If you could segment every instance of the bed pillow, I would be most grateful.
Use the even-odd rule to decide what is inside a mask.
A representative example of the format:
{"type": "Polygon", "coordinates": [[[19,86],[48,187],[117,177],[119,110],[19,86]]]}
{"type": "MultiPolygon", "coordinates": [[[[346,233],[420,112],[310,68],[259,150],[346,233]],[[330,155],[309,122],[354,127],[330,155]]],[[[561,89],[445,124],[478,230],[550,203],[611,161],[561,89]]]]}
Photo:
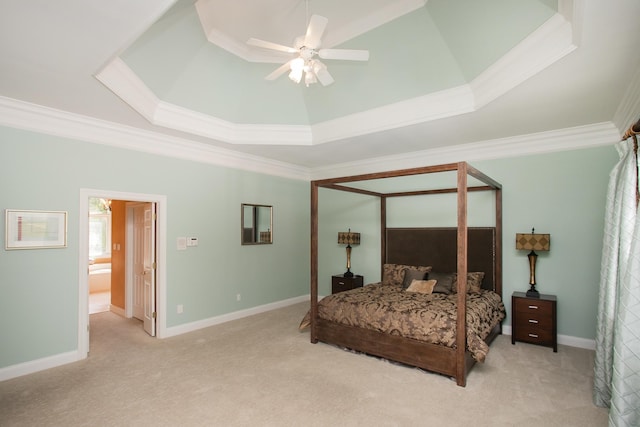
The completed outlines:
{"type": "Polygon", "coordinates": [[[422,271],[426,274],[431,270],[431,266],[413,266],[398,264],[383,264],[383,272],[382,283],[386,285],[397,285],[399,286],[403,284],[404,277],[405,273],[405,269],[412,269],[422,271]]]}
{"type": "Polygon", "coordinates": [[[414,292],[426,294],[431,294],[437,282],[436,280],[413,280],[406,290],[408,292],[414,292]]]}
{"type": "MultiPolygon", "coordinates": [[[[484,272],[468,272],[467,275],[467,293],[481,293],[482,282],[485,274],[484,272]]],[[[452,286],[452,290],[455,294],[457,291],[457,273],[452,274],[454,277],[452,286]]]]}
{"type": "Polygon", "coordinates": [[[410,268],[405,268],[404,271],[402,286],[403,289],[407,289],[411,285],[414,280],[426,280],[427,272],[421,270],[410,268]]]}
{"type": "Polygon", "coordinates": [[[452,289],[454,277],[454,273],[447,273],[429,272],[426,279],[432,280],[432,279],[437,281],[432,293],[452,294],[452,289]]]}

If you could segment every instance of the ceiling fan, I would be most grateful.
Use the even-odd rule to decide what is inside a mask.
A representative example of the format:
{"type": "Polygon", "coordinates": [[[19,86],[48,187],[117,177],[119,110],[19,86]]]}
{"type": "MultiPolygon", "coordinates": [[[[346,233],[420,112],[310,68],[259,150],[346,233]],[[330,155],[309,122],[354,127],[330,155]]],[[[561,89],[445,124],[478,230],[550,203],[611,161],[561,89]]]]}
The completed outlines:
{"type": "Polygon", "coordinates": [[[338,49],[320,49],[321,39],[328,22],[327,18],[317,15],[311,15],[305,35],[295,39],[294,48],[254,38],[250,38],[247,43],[253,46],[289,53],[296,54],[295,58],[287,62],[265,77],[266,80],[275,80],[289,70],[289,78],[299,84],[304,74],[304,80],[306,87],[319,81],[324,87],[335,81],[325,66],[316,56],[323,59],[349,60],[356,61],[367,61],[370,53],[366,50],[338,49]]]}

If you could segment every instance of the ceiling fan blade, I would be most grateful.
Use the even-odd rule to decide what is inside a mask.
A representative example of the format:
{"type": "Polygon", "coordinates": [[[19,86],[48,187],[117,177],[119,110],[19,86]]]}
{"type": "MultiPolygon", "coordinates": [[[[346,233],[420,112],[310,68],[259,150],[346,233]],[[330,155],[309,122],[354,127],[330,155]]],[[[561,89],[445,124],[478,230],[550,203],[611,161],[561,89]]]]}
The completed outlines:
{"type": "Polygon", "coordinates": [[[292,47],[290,47],[271,42],[266,41],[254,38],[250,38],[246,43],[250,45],[267,49],[275,50],[288,53],[297,53],[298,50],[292,47]]]}
{"type": "Polygon", "coordinates": [[[320,82],[323,86],[327,86],[333,83],[334,79],[328,71],[326,66],[322,62],[315,60],[313,63],[313,71],[320,82]]]}
{"type": "Polygon", "coordinates": [[[312,15],[310,20],[304,40],[304,46],[312,49],[316,49],[320,46],[320,42],[328,22],[327,18],[317,15],[312,15]]]}
{"type": "Polygon", "coordinates": [[[318,79],[323,86],[327,86],[333,83],[334,81],[333,77],[331,75],[326,68],[325,69],[319,70],[316,74],[316,75],[318,79]]]}
{"type": "Polygon", "coordinates": [[[291,62],[290,60],[279,67],[271,73],[265,77],[265,80],[274,80],[281,76],[283,74],[290,70],[290,66],[291,62]]]}
{"type": "Polygon", "coordinates": [[[336,49],[321,49],[317,52],[319,57],[325,59],[349,60],[356,61],[368,61],[369,57],[369,51],[367,50],[336,49]]]}

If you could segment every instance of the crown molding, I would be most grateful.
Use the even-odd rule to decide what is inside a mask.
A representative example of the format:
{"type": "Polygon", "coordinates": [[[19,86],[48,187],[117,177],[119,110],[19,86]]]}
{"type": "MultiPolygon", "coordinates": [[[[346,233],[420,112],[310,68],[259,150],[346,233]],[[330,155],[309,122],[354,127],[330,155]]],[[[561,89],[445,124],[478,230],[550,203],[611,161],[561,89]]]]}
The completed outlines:
{"type": "Polygon", "coordinates": [[[617,109],[613,120],[619,130],[619,137],[621,137],[631,125],[638,121],[640,112],[640,69],[637,69],[627,89],[624,94],[623,98],[617,109]]]}
{"type": "Polygon", "coordinates": [[[0,125],[119,148],[231,168],[301,180],[309,180],[310,173],[308,168],[225,149],[181,138],[166,135],[72,113],[62,111],[5,97],[0,97],[0,125]]]}
{"type": "MultiPolygon", "coordinates": [[[[237,124],[160,100],[121,58],[116,58],[96,74],[96,78],[149,121],[154,124],[232,144],[296,145],[301,146],[316,145],[392,129],[472,112],[491,102],[576,49],[572,34],[572,25],[560,12],[556,14],[468,85],[463,85],[319,123],[310,126],[279,124],[237,124]]],[[[575,3],[571,0],[565,0],[562,8],[573,10],[568,7],[575,3]]],[[[411,0],[404,3],[415,6],[423,0],[411,0]]]]}
{"type": "MultiPolygon", "coordinates": [[[[346,26],[339,28],[334,28],[331,35],[327,35],[323,42],[323,47],[331,48],[387,23],[399,17],[425,6],[427,0],[396,0],[390,4],[368,15],[362,17],[346,26]]],[[[208,41],[246,61],[251,62],[281,63],[291,59],[291,55],[282,54],[275,51],[271,52],[249,47],[246,42],[234,39],[219,31],[209,17],[206,1],[199,0],[194,3],[202,27],[208,41]]]]}
{"type": "Polygon", "coordinates": [[[463,161],[476,161],[575,150],[613,144],[619,140],[620,132],[612,122],[608,122],[505,138],[477,142],[340,164],[312,169],[211,146],[205,144],[62,111],[0,96],[0,125],[115,147],[119,148],[265,174],[306,181],[333,177],[463,161]]]}
{"type": "Polygon", "coordinates": [[[154,119],[156,110],[160,100],[120,57],[116,57],[99,71],[95,76],[97,80],[119,97],[152,124],[154,119]]]}
{"type": "Polygon", "coordinates": [[[246,144],[257,145],[286,145],[309,146],[313,144],[310,126],[298,125],[241,124],[236,124],[169,103],[159,102],[153,119],[153,123],[164,127],[183,131],[228,143],[242,145],[246,144]]]}
{"type": "Polygon", "coordinates": [[[472,81],[470,85],[475,96],[476,102],[476,108],[480,108],[506,93],[575,50],[577,46],[573,43],[572,23],[568,21],[560,14],[556,14],[472,81]]]}
{"type": "Polygon", "coordinates": [[[334,47],[392,21],[425,6],[428,0],[396,0],[385,6],[359,18],[359,19],[352,21],[349,25],[338,28],[332,28],[331,34],[327,34],[323,39],[323,47],[328,48],[334,47]]]}
{"type": "Polygon", "coordinates": [[[297,125],[243,124],[237,124],[160,100],[121,58],[116,58],[95,75],[98,80],[151,123],[168,128],[178,130],[232,144],[312,145],[311,129],[307,126],[297,125]]]}
{"type": "Polygon", "coordinates": [[[346,138],[369,134],[458,115],[474,111],[474,97],[468,84],[458,87],[395,103],[358,113],[351,114],[346,116],[312,125],[313,145],[326,143],[346,138]]]}
{"type": "Polygon", "coordinates": [[[201,25],[207,39],[211,43],[227,51],[232,54],[249,62],[255,62],[278,63],[283,62],[290,58],[290,55],[286,55],[275,52],[266,52],[260,49],[253,49],[248,46],[245,41],[239,41],[232,38],[217,29],[209,17],[210,16],[207,12],[207,4],[202,0],[197,0],[195,4],[196,11],[201,25]]]}
{"type": "Polygon", "coordinates": [[[533,155],[589,148],[608,145],[616,142],[619,138],[618,128],[611,122],[603,122],[595,124],[504,138],[476,142],[395,155],[369,159],[361,161],[338,164],[326,167],[315,168],[311,169],[311,179],[315,180],[343,176],[373,173],[391,170],[442,164],[464,161],[476,161],[533,155]]]}

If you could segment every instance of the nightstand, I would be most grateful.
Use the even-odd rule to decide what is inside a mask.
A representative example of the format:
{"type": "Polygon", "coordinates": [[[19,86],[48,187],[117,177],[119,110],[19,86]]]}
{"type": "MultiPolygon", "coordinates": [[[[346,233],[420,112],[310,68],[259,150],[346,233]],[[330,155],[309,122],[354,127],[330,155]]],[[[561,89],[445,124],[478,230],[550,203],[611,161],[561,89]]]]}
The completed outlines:
{"type": "Polygon", "coordinates": [[[554,352],[557,352],[557,328],[556,317],[557,299],[555,295],[550,295],[540,294],[540,298],[535,298],[527,297],[525,292],[514,292],[512,295],[512,345],[517,341],[552,347],[554,352]]]}
{"type": "Polygon", "coordinates": [[[355,275],[352,277],[345,277],[341,274],[342,275],[332,275],[332,293],[336,293],[352,289],[363,286],[363,276],[359,275],[355,275]]]}

